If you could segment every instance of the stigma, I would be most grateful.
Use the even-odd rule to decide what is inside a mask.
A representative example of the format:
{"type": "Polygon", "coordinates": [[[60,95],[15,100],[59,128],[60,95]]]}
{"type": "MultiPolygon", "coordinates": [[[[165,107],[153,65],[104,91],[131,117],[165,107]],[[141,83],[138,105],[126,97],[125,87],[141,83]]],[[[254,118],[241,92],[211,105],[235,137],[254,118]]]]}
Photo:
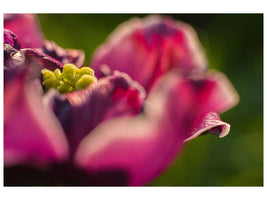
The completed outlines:
{"type": "Polygon", "coordinates": [[[45,86],[45,90],[47,91],[51,88],[56,88],[61,94],[74,91],[83,89],[87,87],[92,83],[97,81],[97,79],[94,74],[94,70],[92,68],[88,67],[77,68],[74,64],[65,64],[62,71],[62,73],[60,69],[56,69],[53,71],[51,71],[47,69],[43,69],[41,72],[43,76],[42,86],[43,85],[45,86]]]}

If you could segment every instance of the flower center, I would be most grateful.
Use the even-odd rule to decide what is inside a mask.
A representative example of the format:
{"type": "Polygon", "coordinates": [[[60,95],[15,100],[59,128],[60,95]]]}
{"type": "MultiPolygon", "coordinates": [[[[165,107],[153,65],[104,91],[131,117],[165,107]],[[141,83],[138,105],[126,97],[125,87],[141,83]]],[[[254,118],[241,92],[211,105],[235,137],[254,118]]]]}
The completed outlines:
{"type": "Polygon", "coordinates": [[[42,84],[45,86],[45,90],[48,91],[52,87],[57,89],[61,94],[78,90],[83,89],[90,85],[92,83],[97,81],[97,79],[94,74],[94,70],[89,67],[83,67],[79,69],[73,64],[64,64],[62,72],[58,69],[51,71],[47,69],[43,69],[41,72],[43,75],[43,80],[42,84]]]}

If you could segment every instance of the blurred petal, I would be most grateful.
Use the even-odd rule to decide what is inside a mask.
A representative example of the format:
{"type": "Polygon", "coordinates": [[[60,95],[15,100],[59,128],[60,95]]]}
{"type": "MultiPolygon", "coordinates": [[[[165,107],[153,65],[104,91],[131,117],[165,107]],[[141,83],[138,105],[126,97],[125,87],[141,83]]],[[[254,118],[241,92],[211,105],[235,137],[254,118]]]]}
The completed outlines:
{"type": "Polygon", "coordinates": [[[199,135],[208,131],[221,137],[223,137],[229,133],[230,129],[230,125],[220,120],[220,119],[217,113],[222,113],[235,106],[239,101],[239,96],[225,75],[215,71],[207,74],[206,77],[189,77],[184,79],[176,89],[180,91],[180,95],[178,95],[179,100],[172,99],[177,96],[175,89],[171,90],[173,94],[166,93],[169,89],[170,85],[175,85],[175,74],[171,73],[164,78],[160,85],[153,90],[147,101],[150,102],[149,106],[145,111],[150,118],[160,118],[165,111],[165,116],[171,116],[171,119],[167,117],[170,121],[182,118],[173,125],[179,126],[179,122],[183,128],[189,127],[189,129],[185,130],[186,135],[184,135],[185,143],[199,135]],[[160,103],[165,96],[173,97],[165,103],[160,103]],[[179,117],[181,113],[188,113],[183,117],[179,117]],[[181,107],[176,104],[180,101],[183,106],[181,107]]]}
{"type": "Polygon", "coordinates": [[[21,48],[37,48],[42,47],[43,42],[44,38],[41,31],[39,23],[36,16],[33,14],[5,14],[4,17],[4,28],[7,29],[11,30],[17,37],[21,44],[21,48]]]}
{"type": "Polygon", "coordinates": [[[5,166],[21,164],[36,164],[40,165],[49,163],[50,162],[59,162],[65,160],[68,155],[68,150],[67,141],[64,135],[64,133],[55,115],[48,109],[42,101],[41,91],[37,84],[31,81],[26,83],[25,76],[15,76],[12,81],[5,84],[4,93],[4,162],[5,166]]]}
{"type": "Polygon", "coordinates": [[[83,66],[84,62],[84,56],[85,58],[84,52],[80,50],[68,49],[64,49],[58,46],[52,41],[45,41],[42,50],[43,53],[48,55],[59,61],[64,64],[68,63],[72,63],[78,67],[79,68],[83,66]]]}
{"type": "Polygon", "coordinates": [[[169,140],[177,144],[178,146],[182,144],[182,140],[178,138],[171,137],[168,133],[164,135],[161,129],[153,129],[153,126],[146,121],[140,118],[128,119],[130,118],[119,118],[114,120],[108,121],[99,126],[81,142],[75,157],[75,161],[78,166],[91,172],[98,173],[102,171],[113,170],[120,170],[126,174],[129,179],[127,183],[129,185],[140,185],[146,183],[156,176],[163,167],[162,165],[166,165],[166,161],[170,151],[173,147],[173,144],[168,144],[169,140]]]}
{"type": "Polygon", "coordinates": [[[25,60],[25,56],[24,53],[8,44],[4,44],[4,69],[10,69],[15,67],[13,66],[18,66],[24,64],[25,60]]]}
{"type": "Polygon", "coordinates": [[[101,76],[101,67],[105,64],[109,66],[112,70],[116,69],[127,74],[142,85],[146,90],[150,89],[156,80],[162,75],[173,68],[178,68],[184,74],[192,74],[201,73],[205,71],[207,63],[204,52],[192,27],[181,22],[176,22],[169,18],[157,16],[150,16],[143,19],[134,18],[120,25],[108,39],[106,43],[99,47],[93,56],[91,65],[95,68],[97,76],[101,76]]]}
{"type": "Polygon", "coordinates": [[[63,68],[63,66],[64,64],[59,61],[58,60],[54,58],[49,56],[49,55],[42,53],[40,50],[36,49],[26,48],[21,50],[27,57],[29,59],[39,64],[37,65],[40,66],[40,70],[42,68],[46,68],[50,70],[54,70],[58,68],[63,68]]]}
{"type": "Polygon", "coordinates": [[[23,81],[26,74],[26,70],[27,66],[23,65],[22,65],[11,68],[8,68],[4,69],[4,115],[4,122],[8,117],[8,115],[12,114],[12,110],[17,101],[17,97],[18,97],[21,91],[23,81]]]}
{"type": "MultiPolygon", "coordinates": [[[[125,171],[129,178],[128,185],[142,185],[147,183],[153,179],[167,167],[174,159],[177,154],[182,148],[184,140],[195,134],[195,127],[199,127],[198,135],[207,130],[202,128],[207,122],[207,114],[213,111],[217,111],[222,109],[222,104],[229,96],[226,92],[233,93],[233,91],[218,91],[219,94],[225,94],[218,100],[214,96],[220,88],[216,87],[218,83],[210,78],[196,80],[189,78],[176,78],[180,76],[173,72],[164,77],[157,86],[151,93],[148,98],[145,109],[145,114],[134,118],[120,118],[104,123],[99,126],[81,142],[76,154],[75,159],[76,164],[90,172],[93,171],[97,172],[108,169],[125,171]]],[[[214,128],[215,122],[217,127],[219,123],[217,118],[213,118],[213,124],[209,124],[210,129],[214,128]]],[[[221,135],[225,135],[230,129],[224,124],[221,135]]]]}
{"type": "Polygon", "coordinates": [[[9,30],[5,29],[4,30],[4,44],[8,44],[12,47],[18,50],[22,47],[21,46],[19,41],[14,33],[9,30]]]}
{"type": "Polygon", "coordinates": [[[20,49],[20,44],[16,37],[12,32],[8,30],[4,30],[4,67],[7,68],[12,68],[12,67],[20,65],[25,64],[26,60],[30,61],[34,61],[37,65],[38,62],[39,69],[43,68],[47,68],[51,70],[55,70],[57,68],[63,68],[63,63],[62,63],[56,59],[44,53],[39,49],[28,48],[20,49]]]}
{"type": "MultiPolygon", "coordinates": [[[[82,67],[84,62],[84,52],[80,50],[66,49],[66,50],[62,48],[57,46],[54,42],[50,41],[45,41],[43,36],[41,32],[41,29],[36,16],[32,14],[6,14],[5,16],[4,25],[5,29],[9,29],[13,31],[8,34],[4,34],[5,39],[5,43],[9,44],[16,49],[20,49],[17,44],[19,40],[21,44],[21,48],[27,48],[32,53],[35,58],[42,57],[45,62],[53,62],[51,63],[62,67],[60,63],[66,64],[67,63],[73,63],[78,67],[82,67]],[[17,36],[15,39],[12,34],[14,34],[17,36]],[[12,42],[12,37],[14,38],[12,42]],[[38,51],[35,50],[38,48],[38,51]],[[23,24],[23,26],[20,25],[23,24]]],[[[53,66],[50,68],[54,68],[53,66]]]]}
{"type": "MultiPolygon", "coordinates": [[[[8,44],[4,44],[4,69],[7,69],[16,68],[23,65],[23,66],[27,65],[27,63],[31,62],[35,62],[34,68],[35,67],[39,68],[39,73],[42,68],[46,68],[50,70],[54,70],[57,68],[63,68],[63,63],[62,63],[55,59],[43,53],[36,49],[27,48],[18,50],[14,48],[8,44]]],[[[8,72],[9,73],[12,71],[8,72]]]]}
{"type": "Polygon", "coordinates": [[[179,107],[177,104],[178,100],[169,99],[169,103],[163,104],[161,99],[165,96],[177,96],[175,93],[171,94],[167,94],[169,85],[174,85],[175,76],[172,72],[164,78],[160,86],[156,87],[149,96],[148,101],[151,104],[148,106],[152,107],[145,110],[149,117],[154,118],[159,118],[165,111],[167,116],[168,115],[172,116],[172,120],[179,118],[180,112],[188,114],[175,123],[182,123],[181,127],[190,127],[186,132],[184,143],[198,136],[199,135],[208,131],[221,137],[226,136],[230,130],[230,125],[220,120],[220,119],[217,113],[222,113],[234,107],[239,101],[239,96],[225,75],[219,72],[213,71],[202,77],[189,77],[184,80],[176,90],[180,90],[181,93],[179,98],[182,98],[182,103],[183,107],[179,107]],[[191,127],[186,125],[186,124],[190,123],[191,127]],[[186,111],[182,111],[183,109],[187,109],[186,111]]]}
{"type": "Polygon", "coordinates": [[[204,102],[202,102],[205,106],[210,107],[210,110],[215,111],[219,113],[222,113],[232,108],[238,104],[239,100],[239,96],[238,94],[227,77],[222,73],[214,70],[208,72],[204,78],[199,80],[196,79],[196,83],[198,88],[200,87],[204,88],[203,85],[204,84],[210,85],[204,87],[207,88],[207,92],[210,92],[209,97],[209,98],[203,95],[201,99],[204,102]]]}
{"type": "Polygon", "coordinates": [[[145,96],[145,92],[139,84],[131,80],[130,77],[123,73],[115,72],[115,74],[101,79],[97,82],[92,84],[84,90],[80,90],[68,93],[64,96],[51,91],[49,95],[50,106],[57,116],[63,126],[71,145],[72,149],[74,149],[81,139],[95,128],[100,122],[117,116],[130,115],[134,115],[140,112],[142,108],[145,96]]]}

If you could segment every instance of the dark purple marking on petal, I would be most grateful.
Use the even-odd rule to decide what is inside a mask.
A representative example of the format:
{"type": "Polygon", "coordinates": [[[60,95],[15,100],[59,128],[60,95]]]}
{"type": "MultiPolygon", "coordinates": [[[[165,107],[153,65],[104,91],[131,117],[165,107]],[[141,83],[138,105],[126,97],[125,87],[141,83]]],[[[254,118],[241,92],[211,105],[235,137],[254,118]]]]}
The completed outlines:
{"type": "MultiPolygon", "coordinates": [[[[71,110],[71,106],[68,100],[67,99],[61,100],[63,99],[56,98],[54,102],[54,111],[58,119],[60,120],[61,124],[69,124],[69,125],[71,124],[71,120],[73,120],[70,118],[69,111],[71,110]]],[[[69,127],[65,126],[65,131],[69,129],[67,128],[69,127]]]]}
{"type": "MultiPolygon", "coordinates": [[[[209,131],[207,132],[209,132],[216,135],[220,136],[223,131],[223,129],[222,125],[217,125],[219,126],[215,126],[214,128],[209,129],[209,131]]],[[[224,131],[228,133],[227,134],[229,133],[226,131],[224,131]]]]}
{"type": "Polygon", "coordinates": [[[216,135],[220,137],[224,137],[225,136],[229,133],[230,129],[230,124],[224,122],[220,120],[220,118],[217,113],[210,112],[212,113],[208,113],[201,121],[197,127],[193,129],[188,138],[186,138],[184,142],[186,142],[204,133],[209,132],[216,135]]]}
{"type": "Polygon", "coordinates": [[[66,134],[68,134],[69,131],[72,127],[72,122],[71,105],[65,95],[61,95],[56,89],[51,89],[45,93],[44,97],[44,101],[47,106],[48,107],[54,112],[60,122],[63,126],[63,128],[66,134]]]}
{"type": "Polygon", "coordinates": [[[163,18],[151,23],[150,26],[145,27],[145,35],[147,39],[147,40],[151,39],[151,35],[156,35],[154,34],[160,35],[164,37],[166,37],[174,35],[177,33],[177,29],[171,24],[171,21],[169,21],[169,23],[163,20],[163,18]]]}
{"type": "Polygon", "coordinates": [[[45,68],[49,69],[50,70],[54,70],[58,68],[63,68],[63,63],[53,58],[48,55],[41,52],[40,50],[36,49],[22,49],[23,52],[27,57],[29,59],[36,62],[40,67],[40,69],[45,68]]]}
{"type": "Polygon", "coordinates": [[[22,47],[21,46],[19,41],[14,33],[9,30],[5,29],[4,30],[4,44],[8,44],[14,48],[18,50],[22,47]]]}
{"type": "Polygon", "coordinates": [[[43,53],[48,55],[61,62],[64,64],[69,63],[71,63],[75,65],[79,68],[83,66],[84,62],[84,56],[85,58],[84,52],[80,50],[68,49],[64,49],[58,46],[52,41],[45,41],[42,50],[43,53]]]}
{"type": "Polygon", "coordinates": [[[34,63],[34,65],[37,69],[40,74],[40,69],[46,68],[50,70],[54,70],[58,68],[63,68],[63,63],[62,63],[55,59],[43,53],[37,49],[33,49],[29,48],[17,50],[10,45],[5,43],[4,48],[4,68],[7,69],[18,67],[22,65],[26,66],[31,64],[34,63]]]}

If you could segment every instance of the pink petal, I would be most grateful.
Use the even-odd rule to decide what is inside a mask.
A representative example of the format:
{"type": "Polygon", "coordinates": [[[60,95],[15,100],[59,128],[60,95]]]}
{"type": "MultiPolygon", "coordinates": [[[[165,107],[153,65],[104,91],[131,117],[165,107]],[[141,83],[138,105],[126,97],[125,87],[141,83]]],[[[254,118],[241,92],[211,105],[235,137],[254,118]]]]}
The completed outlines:
{"type": "Polygon", "coordinates": [[[58,95],[52,92],[49,95],[50,106],[54,111],[61,122],[62,125],[70,142],[71,149],[75,149],[81,139],[93,130],[100,122],[116,117],[126,115],[136,115],[142,109],[145,93],[142,87],[136,82],[132,81],[130,77],[123,73],[115,72],[114,74],[101,79],[97,82],[92,84],[88,87],[86,89],[72,92],[65,95],[58,95]]]}
{"type": "MultiPolygon", "coordinates": [[[[58,57],[54,58],[42,52],[41,49],[28,48],[20,49],[20,44],[16,36],[10,31],[6,29],[4,31],[4,67],[6,68],[10,68],[13,66],[22,64],[27,60],[36,62],[42,68],[44,67],[54,71],[57,68],[63,68],[63,64],[58,57]]],[[[77,53],[81,51],[75,50],[65,50],[61,49],[65,57],[70,58],[66,61],[72,62],[70,61],[76,61],[74,62],[79,63],[83,62],[83,57],[84,57],[83,53],[77,53]],[[77,57],[71,57],[72,55],[77,57]]]]}
{"type": "MultiPolygon", "coordinates": [[[[204,77],[193,77],[184,78],[179,84],[175,84],[176,78],[175,72],[170,73],[161,80],[160,84],[151,91],[147,101],[150,102],[149,107],[145,109],[146,114],[151,118],[156,120],[161,118],[161,116],[166,116],[167,121],[164,123],[168,124],[168,120],[176,120],[174,126],[185,128],[185,133],[184,138],[185,142],[207,131],[209,131],[222,137],[228,134],[231,125],[221,121],[219,117],[215,112],[222,113],[235,106],[239,101],[239,96],[225,75],[216,71],[212,71],[204,77]],[[179,116],[183,113],[187,113],[183,117],[179,116]],[[169,99],[164,96],[170,97],[169,99]]],[[[164,118],[160,120],[163,122],[164,118]]]]}
{"type": "Polygon", "coordinates": [[[68,63],[72,63],[76,65],[79,68],[83,66],[85,57],[84,52],[80,50],[70,49],[64,49],[58,46],[52,41],[45,41],[42,50],[43,53],[50,56],[64,64],[68,63]]]}
{"type": "Polygon", "coordinates": [[[239,100],[239,96],[238,94],[227,77],[222,73],[214,70],[210,71],[209,71],[202,82],[206,83],[205,82],[210,84],[210,94],[209,98],[205,100],[205,96],[202,97],[203,103],[212,108],[211,110],[215,111],[219,113],[222,113],[232,108],[238,104],[239,100]]]}
{"type": "Polygon", "coordinates": [[[40,49],[36,49],[26,48],[25,49],[21,49],[21,51],[29,60],[33,61],[38,64],[39,68],[46,68],[50,70],[54,70],[58,68],[63,68],[63,63],[52,57],[44,53],[42,53],[40,49]]]}
{"type": "Polygon", "coordinates": [[[223,95],[220,100],[213,97],[216,93],[218,83],[210,79],[201,78],[203,79],[194,80],[187,78],[178,77],[177,73],[171,73],[163,79],[151,93],[148,98],[145,109],[145,114],[132,118],[120,118],[104,123],[96,128],[83,140],[78,148],[75,158],[76,164],[90,173],[111,170],[120,170],[128,175],[128,185],[141,185],[146,184],[160,174],[174,159],[181,150],[184,142],[191,134],[195,127],[200,127],[205,116],[210,112],[221,110],[221,102],[225,101],[229,95],[223,92],[235,93],[231,91],[218,92],[223,95]],[[215,98],[216,103],[212,102],[215,98]]]}
{"type": "Polygon", "coordinates": [[[150,89],[157,79],[172,68],[178,68],[183,74],[201,73],[205,71],[207,63],[203,50],[193,29],[188,25],[181,22],[177,22],[165,17],[155,16],[151,16],[143,19],[132,19],[119,26],[103,45],[99,47],[93,56],[91,64],[96,71],[97,76],[101,76],[101,67],[106,64],[113,70],[115,69],[126,73],[135,80],[139,82],[146,90],[150,89]]]}
{"type": "MultiPolygon", "coordinates": [[[[37,19],[36,15],[30,14],[6,14],[5,16],[4,25],[5,29],[11,30],[17,37],[15,42],[19,41],[21,44],[21,48],[28,49],[28,51],[33,50],[31,51],[36,51],[36,48],[39,48],[37,52],[31,52],[34,55],[39,54],[38,57],[42,56],[44,62],[52,62],[52,64],[56,64],[58,67],[60,63],[66,64],[67,63],[73,63],[78,67],[82,67],[84,63],[84,56],[85,58],[84,52],[80,50],[68,49],[64,49],[58,46],[52,41],[45,41],[41,31],[41,29],[37,19]]],[[[18,45],[16,45],[17,50],[18,45]]],[[[10,43],[11,42],[9,38],[10,43]]]]}
{"type": "Polygon", "coordinates": [[[21,46],[19,41],[14,33],[9,30],[5,29],[4,30],[4,44],[8,44],[14,48],[18,50],[22,47],[21,46]]]}
{"type": "Polygon", "coordinates": [[[230,124],[224,122],[220,120],[220,118],[217,113],[211,112],[206,115],[199,124],[199,126],[193,129],[190,136],[184,140],[184,142],[188,142],[189,140],[193,139],[198,136],[206,132],[210,132],[210,133],[218,135],[219,137],[223,137],[227,135],[229,133],[230,129],[230,124]]]}
{"type": "Polygon", "coordinates": [[[64,135],[64,133],[55,115],[47,108],[42,99],[41,90],[32,81],[28,82],[25,82],[24,77],[19,76],[14,78],[5,85],[4,92],[4,162],[5,166],[20,164],[36,164],[42,167],[51,162],[57,162],[64,161],[68,155],[68,150],[67,141],[64,135]]]}
{"type": "Polygon", "coordinates": [[[62,63],[55,59],[41,52],[40,50],[29,48],[22,49],[18,50],[14,48],[8,44],[4,44],[4,68],[11,68],[15,66],[26,64],[28,62],[35,62],[36,66],[38,66],[38,69],[46,68],[50,70],[54,70],[57,68],[63,68],[63,63],[62,63]]]}
{"type": "Polygon", "coordinates": [[[37,48],[42,47],[44,37],[42,34],[40,26],[36,16],[33,14],[5,14],[4,17],[4,28],[7,29],[11,30],[17,37],[21,44],[21,48],[37,48]]]}
{"type": "Polygon", "coordinates": [[[147,183],[157,176],[171,161],[173,156],[171,152],[173,151],[177,152],[182,146],[182,138],[178,135],[180,134],[174,135],[170,132],[164,132],[161,127],[156,126],[156,124],[151,124],[140,117],[134,119],[124,118],[117,119],[102,124],[83,140],[78,149],[75,159],[76,164],[82,168],[92,173],[97,173],[104,171],[120,170],[126,174],[128,178],[128,185],[142,185],[147,183]]]}

